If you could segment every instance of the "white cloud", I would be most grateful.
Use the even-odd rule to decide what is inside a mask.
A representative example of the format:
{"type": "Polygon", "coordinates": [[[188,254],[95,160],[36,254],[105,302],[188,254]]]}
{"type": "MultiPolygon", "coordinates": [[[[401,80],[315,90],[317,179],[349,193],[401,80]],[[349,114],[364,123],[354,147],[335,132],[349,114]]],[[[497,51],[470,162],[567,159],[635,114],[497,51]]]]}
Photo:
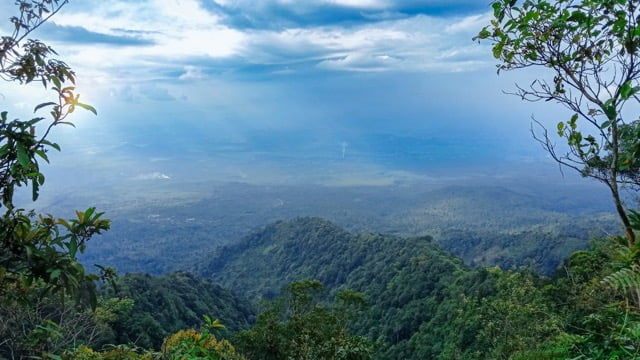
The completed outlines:
{"type": "MultiPolygon", "coordinates": [[[[312,26],[277,30],[233,28],[223,22],[222,16],[204,9],[199,0],[147,0],[135,1],[113,0],[89,0],[81,7],[70,6],[52,20],[58,25],[83,27],[90,31],[114,35],[133,34],[151,42],[144,46],[121,46],[75,43],[57,44],[56,48],[63,50],[62,57],[96,86],[127,82],[136,82],[174,77],[184,80],[203,79],[207,77],[200,67],[192,65],[194,58],[198,62],[212,61],[212,66],[225,59],[225,70],[248,65],[278,65],[283,67],[272,72],[295,72],[298,64],[316,64],[318,69],[337,71],[464,71],[487,65],[490,61],[486,48],[470,40],[490,18],[485,14],[453,18],[432,17],[423,15],[401,18],[390,18],[357,25],[338,25],[312,26]]],[[[386,8],[388,0],[314,0],[315,4],[326,3],[365,8],[386,8]]],[[[241,8],[246,0],[216,0],[219,4],[241,8]]],[[[292,11],[304,6],[293,0],[271,0],[290,5],[292,11]]]]}
{"type": "Polygon", "coordinates": [[[353,53],[341,58],[325,60],[319,63],[318,67],[327,69],[336,70],[363,71],[383,71],[393,67],[401,62],[403,60],[387,55],[372,55],[360,53],[353,53]]]}
{"type": "MultiPolygon", "coordinates": [[[[271,0],[273,2],[291,7],[294,11],[301,8],[310,6],[326,4],[348,7],[367,9],[381,9],[390,7],[394,4],[389,0],[271,0]]],[[[212,0],[216,3],[225,7],[240,7],[248,5],[259,6],[255,0],[212,0]]],[[[262,0],[260,5],[266,5],[269,1],[262,0]]]]}
{"type": "Polygon", "coordinates": [[[138,77],[147,78],[156,70],[170,63],[177,65],[181,62],[194,57],[219,58],[231,57],[236,54],[245,37],[243,33],[220,23],[219,17],[202,8],[198,0],[147,0],[131,2],[90,0],[82,7],[69,7],[52,19],[55,24],[62,26],[80,26],[90,31],[112,35],[133,34],[151,42],[148,46],[117,46],[90,44],[64,44],[56,47],[63,50],[63,55],[68,62],[84,69],[93,69],[92,76],[100,77],[105,75],[110,79],[138,77]],[[94,73],[97,68],[99,73],[94,73]]]}
{"type": "Polygon", "coordinates": [[[388,1],[378,0],[324,0],[320,2],[338,5],[352,7],[361,8],[365,8],[369,9],[373,8],[377,9],[390,7],[388,1]]]}
{"type": "Polygon", "coordinates": [[[299,61],[317,60],[319,68],[335,70],[354,71],[382,71],[386,70],[399,71],[451,71],[472,70],[487,63],[489,51],[471,40],[486,19],[478,15],[453,19],[444,19],[421,15],[405,19],[384,21],[347,28],[337,26],[309,28],[287,29],[279,32],[271,31],[252,32],[241,54],[245,58],[258,63],[273,64],[287,64],[299,61]]]}
{"type": "Polygon", "coordinates": [[[159,172],[150,172],[152,173],[140,174],[133,179],[138,180],[167,180],[171,179],[171,177],[163,173],[159,172]]]}
{"type": "Polygon", "coordinates": [[[204,74],[201,69],[195,66],[188,65],[184,67],[184,74],[180,75],[179,79],[184,80],[200,79],[204,78],[204,74]]]}

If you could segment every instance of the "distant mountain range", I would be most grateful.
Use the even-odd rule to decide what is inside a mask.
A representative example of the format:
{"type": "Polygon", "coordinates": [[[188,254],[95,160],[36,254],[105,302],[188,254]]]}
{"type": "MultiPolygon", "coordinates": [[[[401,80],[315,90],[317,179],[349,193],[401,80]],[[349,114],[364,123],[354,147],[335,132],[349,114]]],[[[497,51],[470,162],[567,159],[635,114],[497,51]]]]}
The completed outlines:
{"type": "MultiPolygon", "coordinates": [[[[506,267],[530,265],[547,274],[551,273],[567,254],[587,245],[591,237],[619,231],[615,216],[607,210],[610,206],[607,197],[582,186],[566,185],[528,186],[498,185],[447,185],[412,183],[380,186],[254,185],[238,183],[190,185],[191,193],[185,184],[168,181],[157,186],[156,190],[132,187],[116,191],[101,204],[94,204],[113,220],[112,229],[91,244],[84,259],[87,264],[100,263],[115,265],[121,272],[138,271],[160,274],[169,271],[190,269],[218,246],[234,243],[251,232],[271,222],[305,216],[315,216],[325,218],[351,231],[381,233],[408,236],[432,236],[434,241],[464,259],[470,265],[500,265],[506,267]],[[590,197],[578,195],[587,191],[590,197]]],[[[72,204],[62,201],[60,207],[73,208],[72,204]]]]}

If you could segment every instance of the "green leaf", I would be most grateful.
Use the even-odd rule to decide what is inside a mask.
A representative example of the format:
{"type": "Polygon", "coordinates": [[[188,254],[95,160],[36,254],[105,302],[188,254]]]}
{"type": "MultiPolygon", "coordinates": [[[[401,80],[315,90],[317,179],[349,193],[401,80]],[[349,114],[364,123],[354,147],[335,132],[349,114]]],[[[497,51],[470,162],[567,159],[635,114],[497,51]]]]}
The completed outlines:
{"type": "Polygon", "coordinates": [[[482,29],[476,38],[477,39],[487,39],[491,34],[489,30],[486,27],[482,29]]]}
{"type": "Polygon", "coordinates": [[[41,140],[41,142],[42,144],[50,146],[58,151],[62,150],[61,149],[60,147],[57,143],[53,143],[47,140],[41,140]]]}
{"type": "Polygon", "coordinates": [[[43,120],[45,118],[39,117],[35,118],[34,118],[28,121],[24,122],[23,128],[25,129],[34,125],[43,120]]]}
{"type": "Polygon", "coordinates": [[[571,118],[568,123],[570,127],[572,130],[576,130],[577,128],[577,121],[579,116],[577,115],[579,114],[573,114],[571,118]]]}
{"type": "Polygon", "coordinates": [[[90,218],[93,214],[95,211],[95,207],[92,207],[88,209],[84,212],[84,217],[86,218],[90,218]]]}
{"type": "Polygon", "coordinates": [[[52,279],[56,279],[60,276],[61,272],[60,269],[56,269],[52,271],[51,270],[50,278],[52,279]]]}
{"type": "Polygon", "coordinates": [[[60,225],[64,226],[66,229],[70,231],[71,230],[71,226],[67,220],[60,218],[61,219],[57,219],[57,223],[60,225]]]}
{"type": "Polygon", "coordinates": [[[50,79],[54,84],[56,88],[60,89],[61,87],[61,83],[60,79],[56,76],[51,74],[50,79]]]}
{"type": "Polygon", "coordinates": [[[0,158],[4,158],[9,152],[9,144],[6,144],[0,147],[0,158]]]}
{"type": "Polygon", "coordinates": [[[620,90],[620,95],[623,100],[627,100],[630,98],[637,92],[638,88],[636,87],[632,87],[631,85],[631,81],[626,81],[622,86],[620,90]]]}
{"type": "Polygon", "coordinates": [[[56,122],[56,124],[67,125],[71,126],[75,128],[76,127],[73,123],[69,122],[56,122]]]}
{"type": "Polygon", "coordinates": [[[45,151],[41,150],[36,150],[35,153],[48,163],[49,163],[49,161],[48,156],[47,156],[45,151]]]}
{"type": "Polygon", "coordinates": [[[67,249],[68,247],[70,257],[75,258],[78,248],[78,244],[75,238],[72,238],[67,244],[67,249]]]}
{"type": "Polygon", "coordinates": [[[47,106],[54,106],[57,104],[53,102],[45,102],[47,103],[42,103],[38,105],[34,108],[34,113],[38,111],[40,109],[47,106]]]}
{"type": "Polygon", "coordinates": [[[36,181],[32,181],[32,201],[36,201],[38,199],[39,195],[39,188],[40,184],[36,181]]]}
{"type": "Polygon", "coordinates": [[[498,19],[501,17],[502,9],[502,5],[500,1],[496,1],[494,2],[493,2],[491,6],[492,6],[494,13],[494,17],[498,19]]]}
{"type": "Polygon", "coordinates": [[[613,121],[615,120],[617,116],[617,112],[616,108],[613,104],[613,103],[612,99],[608,99],[602,106],[602,109],[605,114],[609,120],[613,121]]]}
{"type": "Polygon", "coordinates": [[[95,115],[97,116],[97,110],[93,107],[90,105],[82,103],[76,103],[75,105],[91,112],[95,115]]]}
{"type": "Polygon", "coordinates": [[[18,143],[17,146],[17,153],[18,161],[23,168],[28,168],[30,164],[30,160],[27,151],[22,143],[18,143]]]}
{"type": "Polygon", "coordinates": [[[492,50],[494,58],[498,59],[501,57],[504,44],[503,42],[498,42],[493,48],[492,50]]]}

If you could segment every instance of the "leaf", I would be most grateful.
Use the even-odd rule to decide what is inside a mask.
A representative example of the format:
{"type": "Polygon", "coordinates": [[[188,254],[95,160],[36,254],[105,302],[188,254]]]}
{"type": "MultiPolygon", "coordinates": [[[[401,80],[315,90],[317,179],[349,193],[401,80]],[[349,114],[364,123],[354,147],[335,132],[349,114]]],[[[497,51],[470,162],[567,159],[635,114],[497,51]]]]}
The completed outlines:
{"type": "Polygon", "coordinates": [[[504,43],[503,42],[499,42],[494,46],[492,50],[494,58],[499,59],[502,53],[503,47],[504,47],[504,43]]]}
{"type": "Polygon", "coordinates": [[[69,256],[73,258],[76,256],[78,248],[78,244],[75,238],[73,238],[67,243],[67,247],[69,251],[69,256]]]}
{"type": "Polygon", "coordinates": [[[577,115],[579,114],[574,114],[571,118],[568,123],[572,130],[576,130],[577,128],[577,121],[579,116],[577,115]]]}
{"type": "Polygon", "coordinates": [[[56,88],[60,89],[61,87],[61,83],[60,79],[56,76],[51,74],[50,79],[54,84],[56,88]]]}
{"type": "Polygon", "coordinates": [[[52,271],[51,270],[50,278],[52,279],[56,279],[60,276],[61,272],[60,269],[56,269],[52,271]]]}
{"type": "Polygon", "coordinates": [[[4,158],[9,152],[9,144],[6,144],[0,147],[0,158],[4,158]]]}
{"type": "Polygon", "coordinates": [[[18,161],[23,168],[28,168],[30,164],[30,160],[27,152],[23,144],[18,142],[17,147],[17,153],[18,161]]]}
{"type": "Polygon", "coordinates": [[[74,127],[74,128],[76,127],[73,123],[69,122],[56,122],[56,124],[68,125],[74,127]]]}
{"type": "Polygon", "coordinates": [[[38,199],[39,195],[39,188],[40,184],[36,181],[32,181],[32,201],[36,201],[38,199]]]}
{"type": "Polygon", "coordinates": [[[95,207],[92,207],[88,208],[85,212],[85,217],[91,217],[94,213],[96,208],[95,207]]]}
{"type": "Polygon", "coordinates": [[[480,32],[474,39],[474,40],[479,39],[487,39],[491,34],[487,28],[485,26],[480,32]]]}
{"type": "Polygon", "coordinates": [[[75,105],[91,112],[95,115],[97,116],[97,110],[93,107],[90,105],[82,103],[76,103],[75,105]]]}
{"type": "Polygon", "coordinates": [[[57,220],[57,222],[58,224],[64,226],[67,230],[71,230],[71,225],[64,219],[61,218],[57,220]]]}
{"type": "Polygon", "coordinates": [[[500,1],[496,1],[490,6],[492,6],[494,13],[494,17],[499,19],[501,17],[502,9],[502,5],[500,1]]]}
{"type": "Polygon", "coordinates": [[[49,141],[45,140],[41,140],[41,142],[42,144],[50,146],[58,151],[62,151],[61,150],[60,146],[56,143],[53,143],[49,141]]]}
{"type": "Polygon", "coordinates": [[[631,86],[631,81],[626,81],[622,86],[620,90],[620,95],[623,100],[627,100],[633,96],[638,90],[638,88],[636,87],[631,86]]]}
{"type": "Polygon", "coordinates": [[[617,115],[617,111],[615,105],[613,105],[613,103],[612,99],[608,99],[602,106],[602,109],[608,119],[612,121],[616,119],[617,115]]]}
{"type": "Polygon", "coordinates": [[[45,102],[47,103],[42,103],[38,105],[34,108],[34,113],[38,111],[40,109],[47,106],[54,106],[57,104],[53,102],[45,102]]]}
{"type": "Polygon", "coordinates": [[[84,213],[80,211],[77,210],[75,211],[78,219],[79,223],[83,223],[84,221],[84,213]]]}
{"type": "Polygon", "coordinates": [[[49,161],[48,156],[47,156],[45,151],[41,150],[35,150],[35,153],[48,163],[49,163],[49,161]]]}

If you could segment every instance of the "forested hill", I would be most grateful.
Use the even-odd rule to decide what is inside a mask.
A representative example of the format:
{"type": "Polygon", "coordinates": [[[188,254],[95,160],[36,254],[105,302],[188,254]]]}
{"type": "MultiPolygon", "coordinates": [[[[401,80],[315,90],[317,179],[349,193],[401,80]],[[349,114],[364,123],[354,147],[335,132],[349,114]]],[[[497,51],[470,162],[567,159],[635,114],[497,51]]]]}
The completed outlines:
{"type": "Polygon", "coordinates": [[[411,260],[426,257],[435,259],[452,272],[465,268],[461,261],[445,252],[428,237],[408,238],[376,234],[352,234],[324,219],[308,217],[291,220],[275,222],[235,243],[219,248],[208,261],[201,266],[199,272],[205,276],[253,299],[264,297],[271,298],[277,295],[282,287],[294,281],[309,278],[318,279],[331,290],[350,285],[356,291],[363,284],[383,281],[377,277],[399,270],[411,260]]]}
{"type": "MultiPolygon", "coordinates": [[[[219,249],[201,269],[203,275],[255,300],[262,296],[273,297],[288,283],[305,278],[317,279],[324,283],[330,292],[344,288],[350,288],[364,293],[368,300],[368,309],[356,325],[356,330],[380,343],[379,358],[384,359],[422,359],[446,357],[449,352],[472,352],[478,337],[475,330],[453,320],[464,318],[465,298],[488,298],[498,293],[497,276],[493,276],[491,270],[483,269],[473,270],[466,267],[461,260],[445,252],[428,237],[408,238],[371,234],[354,235],[324,220],[316,218],[299,218],[291,221],[274,223],[234,244],[219,249]]],[[[531,301],[535,301],[535,289],[530,287],[531,301]]]]}
{"type": "Polygon", "coordinates": [[[196,328],[203,323],[203,315],[210,315],[222,318],[227,329],[231,331],[235,331],[246,328],[253,322],[255,316],[251,305],[228,290],[192,274],[181,272],[174,272],[159,277],[138,273],[127,274],[119,279],[116,291],[108,288],[109,296],[116,296],[133,300],[133,307],[129,310],[128,315],[121,318],[112,325],[115,343],[120,343],[124,344],[133,343],[140,346],[159,349],[165,337],[181,329],[196,328]]]}

